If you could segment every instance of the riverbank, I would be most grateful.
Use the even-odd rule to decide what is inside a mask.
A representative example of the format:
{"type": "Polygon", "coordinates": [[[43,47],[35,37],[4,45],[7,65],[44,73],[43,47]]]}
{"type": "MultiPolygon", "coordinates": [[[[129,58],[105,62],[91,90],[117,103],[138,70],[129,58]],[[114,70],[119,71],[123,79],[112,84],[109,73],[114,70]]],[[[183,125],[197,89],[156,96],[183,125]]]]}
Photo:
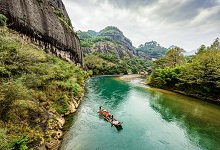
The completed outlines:
{"type": "Polygon", "coordinates": [[[124,75],[117,77],[116,78],[120,80],[126,81],[130,81],[137,78],[143,78],[144,76],[145,75],[136,74],[133,74],[129,75],[124,75]]]}
{"type": "MultiPolygon", "coordinates": [[[[173,92],[187,96],[194,98],[195,98],[205,101],[216,104],[220,105],[220,99],[216,99],[218,100],[214,99],[205,97],[203,97],[200,95],[199,94],[187,93],[183,91],[168,89],[162,89],[160,90],[165,90],[173,92]]],[[[124,81],[132,81],[134,79],[138,78],[142,78],[146,77],[144,75],[136,74],[132,74],[130,75],[124,75],[117,77],[116,78],[116,79],[124,81]]],[[[147,83],[143,81],[141,82],[140,83],[147,85],[147,83]]]]}

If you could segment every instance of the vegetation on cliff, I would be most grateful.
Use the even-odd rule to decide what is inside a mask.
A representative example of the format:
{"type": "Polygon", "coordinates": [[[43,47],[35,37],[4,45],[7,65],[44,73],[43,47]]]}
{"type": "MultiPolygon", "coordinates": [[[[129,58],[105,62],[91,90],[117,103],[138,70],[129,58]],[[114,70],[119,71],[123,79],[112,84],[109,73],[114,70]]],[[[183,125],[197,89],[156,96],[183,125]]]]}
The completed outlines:
{"type": "Polygon", "coordinates": [[[70,29],[70,31],[72,31],[75,35],[74,28],[73,27],[70,19],[64,15],[64,13],[62,9],[59,9],[55,10],[55,7],[53,11],[54,13],[57,17],[66,27],[70,29]]]}
{"type": "Polygon", "coordinates": [[[60,129],[59,125],[59,119],[65,114],[69,114],[70,102],[78,102],[84,90],[84,80],[88,77],[88,73],[73,64],[67,62],[49,54],[45,53],[45,52],[29,42],[23,40],[17,32],[7,29],[7,27],[0,27],[0,104],[0,149],[28,149],[37,147],[43,144],[49,143],[53,140],[59,139],[62,135],[58,133],[60,129]]]}
{"type": "Polygon", "coordinates": [[[219,39],[216,39],[211,45],[207,47],[203,45],[199,48],[197,54],[194,56],[187,62],[186,61],[181,53],[181,48],[174,48],[168,51],[164,57],[155,61],[155,69],[149,79],[149,84],[157,87],[166,89],[175,90],[181,91],[190,95],[204,99],[216,101],[220,101],[220,93],[219,95],[220,87],[220,46],[219,39]]]}
{"type": "Polygon", "coordinates": [[[109,26],[104,29],[98,32],[97,32],[90,30],[86,32],[79,31],[78,34],[81,40],[81,45],[83,50],[85,54],[85,64],[87,65],[88,69],[91,69],[95,75],[112,74],[121,74],[136,73],[146,71],[151,64],[151,61],[135,55],[135,49],[132,45],[132,43],[129,39],[124,36],[122,31],[121,31],[116,27],[109,26]]]}
{"type": "Polygon", "coordinates": [[[98,32],[90,30],[86,32],[78,31],[77,33],[81,41],[80,42],[83,49],[84,49],[84,53],[98,52],[101,53],[108,53],[109,50],[113,50],[114,51],[118,54],[119,58],[121,58],[125,56],[132,57],[135,49],[132,45],[131,41],[123,35],[123,32],[121,31],[116,27],[112,26],[109,26],[104,29],[98,32]],[[88,50],[89,48],[89,52],[88,50]]]}

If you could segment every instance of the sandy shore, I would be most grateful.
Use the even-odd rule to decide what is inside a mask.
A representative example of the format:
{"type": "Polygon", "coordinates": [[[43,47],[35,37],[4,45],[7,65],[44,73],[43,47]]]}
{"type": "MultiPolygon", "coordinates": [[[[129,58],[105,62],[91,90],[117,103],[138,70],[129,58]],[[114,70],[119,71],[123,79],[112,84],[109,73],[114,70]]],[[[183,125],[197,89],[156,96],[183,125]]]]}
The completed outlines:
{"type": "Polygon", "coordinates": [[[143,75],[137,74],[132,74],[130,75],[124,75],[119,77],[118,76],[119,80],[130,81],[136,78],[140,78],[144,76],[143,75]]]}

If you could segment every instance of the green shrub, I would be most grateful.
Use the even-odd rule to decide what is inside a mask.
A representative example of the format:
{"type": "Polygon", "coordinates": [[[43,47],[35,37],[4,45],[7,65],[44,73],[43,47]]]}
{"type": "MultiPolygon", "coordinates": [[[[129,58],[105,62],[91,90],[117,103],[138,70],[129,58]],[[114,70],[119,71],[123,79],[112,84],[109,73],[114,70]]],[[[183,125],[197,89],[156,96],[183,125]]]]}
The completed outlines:
{"type": "Polygon", "coordinates": [[[22,137],[19,139],[18,140],[14,145],[13,148],[13,150],[27,150],[28,148],[26,145],[28,138],[28,136],[23,136],[25,137],[22,137]]]}
{"type": "Polygon", "coordinates": [[[68,106],[69,106],[68,102],[68,98],[65,94],[64,96],[62,96],[58,99],[56,103],[57,103],[57,107],[56,105],[57,109],[57,112],[61,114],[65,114],[68,110],[68,106]]]}
{"type": "Polygon", "coordinates": [[[7,17],[5,15],[1,14],[0,15],[0,26],[6,26],[7,17]]]}

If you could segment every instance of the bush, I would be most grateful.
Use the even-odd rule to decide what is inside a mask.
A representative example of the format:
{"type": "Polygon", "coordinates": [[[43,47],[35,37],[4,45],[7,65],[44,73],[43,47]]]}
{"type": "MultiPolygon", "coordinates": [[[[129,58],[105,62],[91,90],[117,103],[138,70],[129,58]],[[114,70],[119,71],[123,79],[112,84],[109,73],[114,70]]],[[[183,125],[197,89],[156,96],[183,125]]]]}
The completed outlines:
{"type": "Polygon", "coordinates": [[[168,67],[164,69],[160,69],[154,70],[150,77],[150,79],[149,84],[161,88],[174,89],[176,84],[180,83],[179,82],[179,77],[181,69],[181,68],[177,66],[178,67],[172,68],[170,68],[168,67]]]}
{"type": "Polygon", "coordinates": [[[0,15],[0,26],[6,26],[7,17],[5,15],[1,14],[0,15]]]}
{"type": "Polygon", "coordinates": [[[28,138],[29,137],[25,136],[23,137],[22,137],[19,139],[18,140],[14,145],[13,148],[13,150],[26,150],[29,148],[26,146],[26,142],[28,138]]]}

